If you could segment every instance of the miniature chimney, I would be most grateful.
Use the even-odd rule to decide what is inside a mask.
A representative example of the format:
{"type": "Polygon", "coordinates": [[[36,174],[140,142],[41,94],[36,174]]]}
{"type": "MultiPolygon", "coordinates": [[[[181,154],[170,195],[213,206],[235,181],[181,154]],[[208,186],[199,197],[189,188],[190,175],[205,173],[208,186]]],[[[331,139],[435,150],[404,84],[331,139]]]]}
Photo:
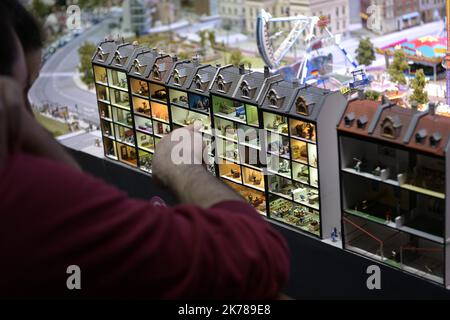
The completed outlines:
{"type": "Polygon", "coordinates": [[[221,64],[216,64],[216,68],[221,68],[221,64]]]}
{"type": "Polygon", "coordinates": [[[434,102],[430,102],[429,104],[428,111],[430,115],[434,116],[436,113],[436,104],[434,102]]]}
{"type": "Polygon", "coordinates": [[[382,100],[381,100],[383,105],[390,104],[390,101],[388,97],[384,95],[382,96],[382,100]]]}
{"type": "Polygon", "coordinates": [[[412,108],[413,112],[417,112],[418,110],[418,103],[416,101],[412,101],[411,106],[411,110],[412,108]]]}
{"type": "Polygon", "coordinates": [[[270,70],[268,66],[264,66],[264,78],[266,78],[270,77],[270,70]]]}
{"type": "Polygon", "coordinates": [[[294,79],[293,81],[292,79],[292,87],[294,88],[298,88],[299,86],[299,80],[298,79],[294,79]]]}
{"type": "Polygon", "coordinates": [[[246,74],[245,73],[245,66],[244,64],[240,64],[239,67],[239,73],[242,75],[246,74]]]}
{"type": "Polygon", "coordinates": [[[172,58],[172,59],[174,63],[178,61],[178,56],[176,55],[175,54],[172,58]]]}
{"type": "Polygon", "coordinates": [[[200,65],[198,56],[196,55],[197,56],[193,57],[193,63],[195,67],[198,67],[200,65]]]}
{"type": "Polygon", "coordinates": [[[365,100],[366,98],[365,92],[362,90],[358,90],[358,99],[361,100],[365,100]]]}

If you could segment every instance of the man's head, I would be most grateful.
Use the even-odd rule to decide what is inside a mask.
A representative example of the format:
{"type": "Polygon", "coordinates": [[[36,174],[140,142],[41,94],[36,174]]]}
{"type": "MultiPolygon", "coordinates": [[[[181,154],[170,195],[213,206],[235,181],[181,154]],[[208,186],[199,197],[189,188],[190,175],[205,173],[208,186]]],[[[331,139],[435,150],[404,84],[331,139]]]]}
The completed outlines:
{"type": "Polygon", "coordinates": [[[41,61],[43,42],[43,38],[40,26],[39,24],[29,11],[28,12],[18,0],[2,0],[2,5],[10,18],[12,26],[23,49],[28,70],[27,76],[28,88],[31,86],[38,76],[41,66],[41,61]]]}
{"type": "Polygon", "coordinates": [[[9,76],[16,80],[25,91],[28,85],[28,77],[29,79],[24,53],[19,39],[14,29],[9,12],[4,2],[0,2],[0,30],[2,30],[2,45],[0,48],[0,75],[9,76]]]}

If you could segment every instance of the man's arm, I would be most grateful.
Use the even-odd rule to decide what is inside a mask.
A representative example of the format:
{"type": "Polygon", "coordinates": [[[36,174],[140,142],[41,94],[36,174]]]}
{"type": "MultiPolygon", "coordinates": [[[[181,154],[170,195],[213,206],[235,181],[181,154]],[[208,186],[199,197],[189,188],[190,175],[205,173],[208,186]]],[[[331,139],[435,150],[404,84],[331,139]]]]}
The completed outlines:
{"type": "Polygon", "coordinates": [[[234,200],[220,202],[207,209],[191,205],[183,205],[173,208],[152,207],[151,202],[130,199],[127,195],[96,179],[54,162],[25,155],[18,155],[11,159],[6,170],[0,172],[0,194],[5,195],[2,199],[2,222],[0,226],[0,244],[2,248],[2,262],[0,272],[9,276],[0,278],[0,296],[6,292],[11,296],[103,297],[200,298],[264,299],[275,298],[285,284],[289,268],[289,254],[285,241],[247,203],[234,200]],[[66,270],[69,265],[80,266],[82,288],[80,292],[69,291],[66,286],[67,275],[66,270]],[[29,266],[34,266],[31,273],[29,266]]]}

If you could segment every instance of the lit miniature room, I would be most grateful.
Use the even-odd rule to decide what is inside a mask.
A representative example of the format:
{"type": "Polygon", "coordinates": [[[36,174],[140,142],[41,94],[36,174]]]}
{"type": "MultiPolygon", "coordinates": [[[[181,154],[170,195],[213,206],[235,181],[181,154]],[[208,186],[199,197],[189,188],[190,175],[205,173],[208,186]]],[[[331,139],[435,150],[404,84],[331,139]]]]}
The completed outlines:
{"type": "Polygon", "coordinates": [[[286,117],[278,115],[272,113],[264,112],[263,114],[264,128],[269,131],[287,135],[288,133],[288,122],[286,117]]]}
{"type": "Polygon", "coordinates": [[[223,163],[219,163],[219,171],[220,177],[234,181],[240,184],[242,184],[242,178],[241,167],[238,165],[234,163],[224,161],[223,163]]]}
{"type": "Polygon", "coordinates": [[[243,180],[245,185],[264,191],[264,177],[262,172],[260,171],[245,167],[243,167],[243,180]]]}
{"type": "Polygon", "coordinates": [[[170,130],[170,125],[167,124],[159,121],[154,120],[153,123],[153,125],[154,135],[157,136],[161,137],[170,133],[171,129],[170,130]]]}
{"type": "Polygon", "coordinates": [[[115,70],[108,69],[108,80],[110,87],[114,87],[119,89],[128,90],[127,77],[126,73],[117,71],[115,70]]]}
{"type": "Polygon", "coordinates": [[[136,96],[139,96],[148,99],[149,97],[149,90],[148,83],[145,81],[140,80],[132,78],[130,80],[132,94],[136,96]]]}
{"type": "Polygon", "coordinates": [[[238,141],[237,130],[237,124],[231,121],[217,117],[214,117],[215,127],[216,130],[219,131],[218,134],[219,137],[224,137],[228,139],[232,140],[236,142],[238,141]]]}
{"type": "Polygon", "coordinates": [[[315,126],[314,124],[298,120],[292,119],[290,119],[291,136],[294,137],[303,139],[315,142],[316,140],[316,133],[315,126]]]}
{"type": "Polygon", "coordinates": [[[137,142],[138,148],[148,152],[153,152],[155,147],[154,137],[140,132],[137,132],[136,138],[137,136],[137,142]]]}
{"type": "Polygon", "coordinates": [[[97,99],[101,102],[105,102],[108,103],[110,102],[109,91],[106,87],[102,85],[96,84],[97,99]]]}
{"type": "Polygon", "coordinates": [[[172,122],[180,126],[185,126],[193,124],[196,121],[200,121],[203,125],[203,130],[209,132],[211,131],[211,127],[210,116],[196,112],[183,108],[177,107],[172,105],[171,108],[172,118],[172,122]]]}
{"type": "Polygon", "coordinates": [[[104,136],[103,141],[105,152],[105,153],[107,156],[117,160],[117,152],[116,145],[115,141],[104,136]]]}
{"type": "Polygon", "coordinates": [[[113,138],[114,138],[113,131],[113,129],[112,122],[111,122],[107,120],[102,119],[101,122],[101,127],[103,135],[106,136],[113,138]]]}
{"type": "Polygon", "coordinates": [[[134,113],[137,114],[144,116],[151,117],[151,111],[150,102],[147,100],[137,97],[133,96],[133,105],[134,113]]]}
{"type": "Polygon", "coordinates": [[[224,117],[237,122],[246,123],[246,113],[245,106],[235,101],[220,97],[214,96],[212,97],[213,105],[213,110],[214,114],[224,117]]]}
{"type": "Polygon", "coordinates": [[[111,88],[110,89],[111,104],[115,106],[124,108],[128,110],[130,109],[130,105],[129,96],[128,92],[111,88]]]}
{"type": "Polygon", "coordinates": [[[119,155],[119,160],[122,162],[126,163],[135,167],[137,166],[137,155],[134,147],[122,144],[118,142],[117,143],[117,147],[119,155]]]}
{"type": "Polygon", "coordinates": [[[437,282],[442,283],[443,279],[444,262],[443,245],[408,233],[389,228],[377,223],[351,215],[344,215],[344,227],[346,243],[346,248],[353,251],[385,262],[394,267],[400,268],[437,282]]]}
{"type": "Polygon", "coordinates": [[[289,138],[286,136],[275,134],[268,132],[267,137],[267,152],[273,155],[277,155],[284,158],[289,159],[290,157],[290,151],[289,138]]]}
{"type": "Polygon", "coordinates": [[[156,100],[163,103],[167,103],[167,90],[163,86],[150,83],[150,97],[152,100],[156,100]]]}
{"type": "Polygon", "coordinates": [[[256,106],[245,104],[246,109],[247,123],[250,125],[254,126],[259,127],[259,120],[258,113],[258,109],[256,106]]]}
{"type": "Polygon", "coordinates": [[[263,215],[266,215],[266,201],[265,194],[252,188],[250,188],[234,183],[230,181],[225,181],[225,183],[235,190],[237,192],[251,205],[260,213],[263,215]]]}
{"type": "Polygon", "coordinates": [[[95,82],[98,83],[106,85],[108,85],[107,74],[106,68],[98,66],[94,66],[94,72],[95,82]]]}
{"type": "Polygon", "coordinates": [[[132,128],[126,127],[116,124],[115,124],[114,128],[115,132],[116,140],[126,144],[133,145],[134,147],[135,141],[134,133],[132,128]]]}
{"type": "Polygon", "coordinates": [[[187,93],[182,91],[173,89],[169,89],[170,103],[172,105],[176,105],[184,107],[188,107],[188,98],[187,93]]]}
{"type": "Polygon", "coordinates": [[[114,122],[132,128],[133,124],[133,119],[130,111],[125,110],[118,108],[112,107],[113,115],[114,122]]]}
{"type": "Polygon", "coordinates": [[[111,113],[111,109],[110,105],[99,101],[98,104],[99,108],[100,118],[103,119],[111,121],[112,120],[111,113]]]}
{"type": "Polygon", "coordinates": [[[169,123],[169,114],[167,105],[159,103],[153,102],[152,100],[151,104],[151,108],[152,114],[153,119],[154,119],[158,120],[162,122],[169,123]]]}
{"type": "Polygon", "coordinates": [[[259,129],[245,125],[241,124],[238,124],[238,140],[241,145],[245,145],[256,148],[260,149],[259,129]]]}
{"type": "Polygon", "coordinates": [[[153,156],[152,154],[143,150],[139,150],[139,163],[140,169],[146,172],[151,173],[151,168],[152,164],[153,156]]]}
{"type": "Polygon", "coordinates": [[[210,101],[209,97],[207,97],[200,95],[189,93],[189,108],[193,110],[198,111],[205,113],[209,113],[210,107],[210,101]]]}
{"type": "Polygon", "coordinates": [[[152,121],[147,118],[144,118],[139,116],[135,116],[135,122],[136,130],[148,134],[153,134],[153,125],[152,121]]]}
{"type": "Polygon", "coordinates": [[[216,152],[219,158],[219,164],[221,159],[226,159],[235,162],[239,162],[239,151],[238,146],[235,142],[219,138],[217,138],[216,141],[216,152]]]}

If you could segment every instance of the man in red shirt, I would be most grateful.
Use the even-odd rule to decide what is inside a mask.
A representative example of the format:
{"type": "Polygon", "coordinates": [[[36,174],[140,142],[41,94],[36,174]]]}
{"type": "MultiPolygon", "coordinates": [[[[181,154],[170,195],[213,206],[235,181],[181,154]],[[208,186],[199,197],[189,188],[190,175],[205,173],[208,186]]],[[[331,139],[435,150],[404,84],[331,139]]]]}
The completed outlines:
{"type": "MultiPolygon", "coordinates": [[[[289,265],[289,254],[285,241],[242,198],[207,172],[201,164],[202,150],[191,143],[194,139],[185,139],[183,151],[191,161],[180,165],[173,162],[174,152],[180,144],[172,140],[173,135],[167,136],[158,144],[153,164],[154,177],[175,192],[181,204],[175,207],[166,207],[157,202],[131,199],[124,193],[102,181],[81,172],[73,160],[35,121],[25,109],[25,102],[20,98],[23,87],[9,78],[0,77],[0,298],[44,298],[48,297],[105,298],[127,297],[152,298],[258,298],[262,299],[275,298],[287,280],[289,265]],[[80,289],[69,290],[68,283],[70,265],[80,269],[80,289]]],[[[16,74],[26,72],[22,54],[15,54],[12,64],[16,74]]],[[[194,128],[183,129],[186,137],[193,138],[197,132],[194,128]]],[[[17,38],[13,36],[17,53],[21,50],[17,38]]]]}

